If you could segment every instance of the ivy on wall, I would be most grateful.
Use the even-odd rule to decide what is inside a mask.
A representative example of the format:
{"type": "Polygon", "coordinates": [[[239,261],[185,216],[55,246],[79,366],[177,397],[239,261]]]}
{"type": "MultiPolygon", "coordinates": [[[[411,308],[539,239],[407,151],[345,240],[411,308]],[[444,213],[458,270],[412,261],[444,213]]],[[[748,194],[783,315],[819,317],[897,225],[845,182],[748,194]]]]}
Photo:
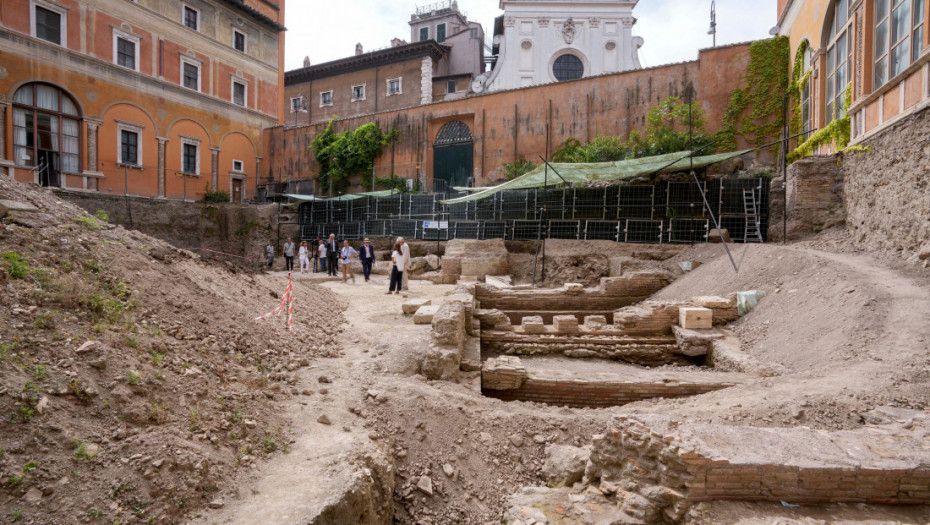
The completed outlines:
{"type": "Polygon", "coordinates": [[[788,69],[790,50],[789,38],[784,36],[753,42],[750,46],[750,63],[747,70],[745,87],[735,89],[731,94],[728,106],[723,118],[721,129],[715,136],[718,151],[731,151],[737,149],[737,137],[743,137],[758,146],[778,139],[785,120],[783,108],[783,100],[788,88],[788,69]]]}
{"type": "Polygon", "coordinates": [[[800,134],[804,131],[803,114],[803,93],[809,83],[813,69],[813,64],[805,72],[804,67],[804,57],[809,47],[809,41],[805,39],[800,43],[795,56],[792,73],[792,77],[788,89],[788,93],[793,100],[791,125],[792,135],[800,134]]]}
{"type": "Polygon", "coordinates": [[[706,119],[705,114],[698,101],[689,103],[676,96],[669,96],[651,109],[647,117],[645,133],[632,132],[628,142],[617,136],[602,136],[585,143],[571,137],[561,144],[552,156],[552,161],[573,163],[606,162],[645,157],[675,152],[702,148],[713,141],[704,131],[706,119]],[[688,130],[693,131],[693,138],[688,130]]]}
{"type": "Polygon", "coordinates": [[[350,178],[361,174],[363,187],[371,186],[374,161],[385,146],[397,139],[399,133],[395,128],[385,135],[376,123],[367,123],[354,130],[348,130],[340,134],[335,133],[334,128],[335,118],[333,118],[324,130],[314,137],[310,147],[320,167],[320,171],[317,177],[322,191],[328,192],[332,184],[333,194],[341,194],[348,187],[350,178]]]}
{"type": "Polygon", "coordinates": [[[804,157],[812,155],[819,147],[832,144],[840,151],[860,151],[860,148],[846,148],[851,138],[851,120],[848,111],[851,104],[852,84],[848,83],[846,87],[843,109],[843,116],[832,121],[826,126],[811,135],[809,139],[800,145],[793,151],[788,153],[786,160],[790,163],[804,157]]]}

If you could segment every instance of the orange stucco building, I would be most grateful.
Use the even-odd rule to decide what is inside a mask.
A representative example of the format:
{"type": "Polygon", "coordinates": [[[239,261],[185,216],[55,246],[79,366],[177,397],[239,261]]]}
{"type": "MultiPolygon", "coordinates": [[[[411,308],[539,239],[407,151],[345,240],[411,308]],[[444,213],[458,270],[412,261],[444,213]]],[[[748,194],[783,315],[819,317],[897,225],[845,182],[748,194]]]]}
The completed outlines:
{"type": "Polygon", "coordinates": [[[228,192],[234,202],[253,197],[262,160],[263,129],[279,124],[283,110],[284,0],[3,0],[0,4],[0,175],[70,190],[193,200],[210,191],[228,192]]]}
{"type": "Polygon", "coordinates": [[[793,58],[798,55],[798,50],[806,48],[801,57],[802,69],[796,76],[802,80],[807,79],[801,91],[802,107],[802,122],[806,130],[821,129],[844,115],[844,101],[847,89],[851,89],[848,113],[851,120],[851,144],[861,143],[930,105],[930,32],[926,29],[930,20],[930,2],[923,0],[777,0],[779,33],[789,36],[793,58]]]}

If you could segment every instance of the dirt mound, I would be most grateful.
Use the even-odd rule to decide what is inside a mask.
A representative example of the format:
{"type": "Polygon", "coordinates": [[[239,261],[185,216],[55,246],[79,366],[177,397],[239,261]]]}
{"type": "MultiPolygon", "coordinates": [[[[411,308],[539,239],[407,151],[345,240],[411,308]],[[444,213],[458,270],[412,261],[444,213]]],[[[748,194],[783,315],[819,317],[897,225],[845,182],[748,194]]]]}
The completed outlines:
{"type": "Polygon", "coordinates": [[[236,268],[202,264],[194,255],[147,236],[115,227],[40,189],[1,180],[0,199],[17,202],[0,226],[0,379],[0,513],[34,523],[66,523],[103,518],[108,522],[176,523],[184,514],[212,503],[217,489],[263,456],[288,450],[287,423],[274,408],[289,396],[314,394],[296,389],[296,371],[318,357],[336,354],[334,339],[345,303],[318,286],[296,281],[295,334],[289,334],[281,317],[256,323],[252,319],[278,305],[286,282],[281,277],[241,274],[236,268]]]}
{"type": "Polygon", "coordinates": [[[754,360],[764,374],[774,376],[752,385],[711,394],[700,405],[692,400],[678,402],[671,412],[696,415],[708,421],[775,426],[806,425],[825,428],[854,428],[873,421],[868,411],[883,405],[926,410],[930,386],[926,343],[930,338],[930,298],[926,297],[927,278],[900,273],[869,257],[851,253],[815,250],[803,244],[786,247],[775,245],[739,245],[731,248],[741,271],[735,273],[721,245],[696,246],[669,261],[698,261],[704,263],[655,295],[653,299],[685,299],[699,295],[724,295],[731,292],[755,289],[766,291],[766,296],[753,311],[730,326],[741,341],[742,350],[754,360]]]}

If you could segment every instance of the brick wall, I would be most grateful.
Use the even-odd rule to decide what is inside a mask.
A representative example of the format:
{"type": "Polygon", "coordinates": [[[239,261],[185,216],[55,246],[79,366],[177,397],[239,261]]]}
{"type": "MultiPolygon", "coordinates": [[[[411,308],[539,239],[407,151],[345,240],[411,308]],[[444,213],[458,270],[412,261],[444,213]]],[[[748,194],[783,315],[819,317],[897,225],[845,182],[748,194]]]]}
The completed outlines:
{"type": "MultiPolygon", "coordinates": [[[[733,88],[745,82],[745,71],[750,62],[749,43],[699,51],[699,60],[614,74],[493,93],[339,120],[336,125],[337,133],[375,121],[384,130],[395,128],[401,133],[397,142],[374,161],[377,166],[397,165],[397,174],[404,176],[424,176],[427,182],[432,180],[434,159],[433,144],[442,124],[454,119],[466,122],[474,139],[473,163],[477,185],[484,185],[503,178],[501,167],[522,157],[533,160],[553,150],[571,136],[586,142],[598,136],[619,136],[627,139],[633,131],[644,132],[647,114],[658,102],[671,95],[684,97],[693,88],[696,101],[706,112],[709,134],[719,131],[733,88]]],[[[315,177],[320,169],[306,145],[305,137],[318,134],[326,123],[314,117],[312,126],[286,129],[280,126],[266,130],[264,176],[277,180],[315,177]]],[[[741,137],[739,147],[746,146],[741,137]]]]}
{"type": "MultiPolygon", "coordinates": [[[[794,235],[817,232],[830,227],[841,224],[845,221],[843,171],[836,156],[820,156],[801,159],[790,165],[788,169],[787,199],[788,233],[789,238],[794,235]]],[[[784,228],[782,218],[784,205],[770,206],[769,234],[771,239],[782,239],[784,228]]],[[[779,194],[783,194],[781,190],[782,182],[779,180],[772,183],[779,194]]]]}
{"type": "MultiPolygon", "coordinates": [[[[568,313],[575,314],[582,323],[585,315],[602,314],[642,301],[666,286],[671,282],[670,276],[663,272],[635,272],[623,277],[602,278],[599,289],[569,290],[565,289],[551,290],[514,290],[482,285],[476,286],[476,295],[483,309],[498,309],[506,313],[515,312],[534,312],[534,315],[543,315],[545,321],[550,322],[553,315],[568,313]]],[[[511,316],[511,321],[515,324],[520,324],[520,317],[511,316]]]]}
{"type": "Polygon", "coordinates": [[[678,522],[693,503],[712,500],[786,501],[792,503],[859,502],[889,504],[930,504],[930,466],[921,461],[922,441],[913,433],[903,434],[890,431],[825,433],[805,428],[761,428],[698,424],[680,424],[664,416],[638,415],[615,417],[606,433],[595,437],[586,473],[586,482],[598,484],[603,492],[616,494],[619,509],[633,518],[647,522],[666,521],[678,522]],[[620,487],[635,487],[629,493],[620,487]],[[855,457],[846,450],[857,450],[855,457]]]}

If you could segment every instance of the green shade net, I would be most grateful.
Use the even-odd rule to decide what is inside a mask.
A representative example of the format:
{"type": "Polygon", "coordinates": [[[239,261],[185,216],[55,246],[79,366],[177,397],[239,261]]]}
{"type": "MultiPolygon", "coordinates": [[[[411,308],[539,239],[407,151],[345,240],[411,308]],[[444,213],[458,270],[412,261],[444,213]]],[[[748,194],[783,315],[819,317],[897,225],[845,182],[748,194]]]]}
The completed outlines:
{"type": "Polygon", "coordinates": [[[318,201],[324,201],[328,200],[335,201],[349,201],[366,197],[385,197],[393,195],[397,195],[402,193],[396,190],[380,190],[380,191],[357,193],[347,194],[331,198],[319,197],[311,195],[285,194],[285,197],[301,202],[318,201]]]}
{"type": "Polygon", "coordinates": [[[658,172],[675,172],[688,170],[692,167],[699,168],[721,162],[748,153],[751,149],[726,153],[689,158],[691,151],[685,151],[656,156],[601,163],[549,163],[548,172],[546,163],[519,177],[496,186],[459,198],[441,201],[442,204],[453,204],[484,199],[502,191],[530,189],[567,184],[583,185],[598,182],[630,179],[658,172]]]}

